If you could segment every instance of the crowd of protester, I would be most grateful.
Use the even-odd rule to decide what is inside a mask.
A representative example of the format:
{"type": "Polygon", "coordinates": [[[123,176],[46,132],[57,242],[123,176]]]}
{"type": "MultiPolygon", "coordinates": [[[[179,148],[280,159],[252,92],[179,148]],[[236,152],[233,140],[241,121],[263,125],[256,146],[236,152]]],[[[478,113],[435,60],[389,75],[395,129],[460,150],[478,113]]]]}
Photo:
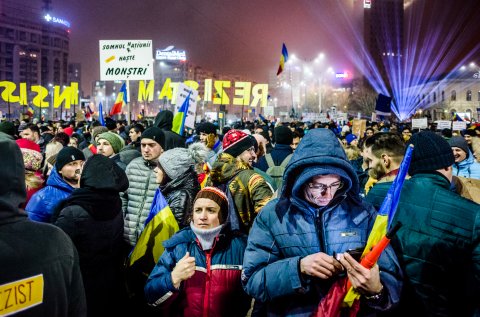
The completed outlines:
{"type": "Polygon", "coordinates": [[[351,124],[266,121],[240,122],[220,129],[217,122],[202,121],[182,136],[172,131],[173,113],[164,109],[151,121],[128,122],[107,118],[104,127],[98,122],[0,121],[0,243],[1,247],[0,312],[25,316],[336,316],[357,310],[359,316],[477,316],[480,312],[480,126],[471,123],[465,131],[437,130],[434,123],[421,132],[407,123],[385,122],[368,122],[364,131],[354,131],[351,124]],[[396,213],[389,220],[398,230],[375,264],[368,268],[359,263],[380,209],[397,177],[407,149],[413,145],[411,161],[401,192],[396,213]],[[324,311],[330,304],[337,286],[347,279],[359,296],[353,305],[340,308],[336,314],[324,311]],[[132,258],[133,253],[142,254],[141,261],[132,258]]]}

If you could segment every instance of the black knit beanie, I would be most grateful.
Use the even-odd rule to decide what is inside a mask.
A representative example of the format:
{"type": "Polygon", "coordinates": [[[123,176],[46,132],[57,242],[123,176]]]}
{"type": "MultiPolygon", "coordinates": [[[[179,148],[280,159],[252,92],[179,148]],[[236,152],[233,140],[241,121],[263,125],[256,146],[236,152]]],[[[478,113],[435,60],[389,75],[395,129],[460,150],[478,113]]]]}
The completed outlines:
{"type": "Polygon", "coordinates": [[[58,172],[67,164],[74,161],[79,160],[85,161],[85,157],[82,151],[76,148],[72,147],[64,147],[58,154],[56,158],[56,162],[55,165],[58,172]]]}
{"type": "Polygon", "coordinates": [[[285,126],[279,126],[274,129],[274,133],[275,143],[278,144],[291,145],[293,141],[293,133],[290,128],[289,128],[285,126]]]}
{"type": "Polygon", "coordinates": [[[445,139],[433,132],[429,131],[423,131],[413,135],[407,144],[414,144],[414,149],[412,154],[412,158],[409,169],[409,174],[412,175],[423,172],[430,172],[451,166],[454,162],[454,156],[451,147],[445,139]]]}
{"type": "Polygon", "coordinates": [[[164,133],[162,129],[157,127],[152,127],[147,129],[142,133],[141,138],[142,139],[151,139],[158,143],[164,150],[165,148],[165,137],[164,133]]]}
{"type": "Polygon", "coordinates": [[[200,135],[200,133],[211,134],[217,134],[217,128],[213,123],[207,122],[202,122],[204,123],[200,123],[197,128],[197,134],[200,135]]]}

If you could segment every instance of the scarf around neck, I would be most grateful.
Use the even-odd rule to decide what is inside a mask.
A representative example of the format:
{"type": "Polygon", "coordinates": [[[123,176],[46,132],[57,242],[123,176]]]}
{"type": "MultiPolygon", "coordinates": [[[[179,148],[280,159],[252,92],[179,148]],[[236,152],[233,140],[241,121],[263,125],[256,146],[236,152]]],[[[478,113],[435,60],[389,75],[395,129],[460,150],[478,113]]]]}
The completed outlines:
{"type": "Polygon", "coordinates": [[[191,229],[194,233],[199,241],[201,245],[203,250],[206,251],[212,249],[213,244],[215,239],[219,234],[223,227],[223,225],[210,229],[201,229],[194,226],[193,222],[191,222],[190,225],[191,229]]]}

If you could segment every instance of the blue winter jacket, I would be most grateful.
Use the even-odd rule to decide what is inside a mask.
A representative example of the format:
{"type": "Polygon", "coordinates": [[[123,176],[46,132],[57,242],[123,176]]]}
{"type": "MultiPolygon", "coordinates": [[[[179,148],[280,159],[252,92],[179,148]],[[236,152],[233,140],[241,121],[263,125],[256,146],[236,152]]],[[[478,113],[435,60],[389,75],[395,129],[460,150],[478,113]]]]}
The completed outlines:
{"type": "Polygon", "coordinates": [[[474,157],[471,151],[469,151],[469,153],[468,158],[459,163],[454,163],[452,167],[453,169],[453,175],[456,176],[460,176],[468,178],[480,179],[480,163],[477,162],[474,157]]]}
{"type": "MultiPolygon", "coordinates": [[[[330,255],[365,246],[370,231],[377,213],[372,206],[360,199],[358,179],[354,170],[347,160],[345,153],[333,133],[326,129],[314,129],[303,138],[286,169],[283,186],[280,198],[270,201],[257,216],[250,232],[245,255],[242,282],[247,293],[266,305],[269,316],[310,316],[338,276],[328,280],[323,280],[301,274],[299,270],[299,262],[301,258],[314,253],[323,252],[330,255]],[[341,176],[346,186],[339,190],[328,206],[315,209],[302,198],[303,186],[311,177],[321,174],[336,174],[341,176]]],[[[401,273],[397,259],[389,246],[379,259],[381,281],[386,291],[382,303],[369,301],[362,298],[362,306],[359,316],[373,314],[373,309],[386,310],[398,303],[401,289],[401,273]]]]}
{"type": "Polygon", "coordinates": [[[25,208],[30,219],[35,221],[49,223],[51,222],[51,217],[58,203],[70,196],[74,189],[72,186],[65,182],[54,167],[47,181],[47,186],[34,194],[25,208]]]}

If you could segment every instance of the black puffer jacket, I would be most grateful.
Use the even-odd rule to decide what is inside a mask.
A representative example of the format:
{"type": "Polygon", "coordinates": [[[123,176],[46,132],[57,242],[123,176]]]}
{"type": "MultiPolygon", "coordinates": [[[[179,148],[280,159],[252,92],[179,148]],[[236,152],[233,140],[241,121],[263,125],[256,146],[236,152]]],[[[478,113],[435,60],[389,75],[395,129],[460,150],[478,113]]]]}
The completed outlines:
{"type": "Polygon", "coordinates": [[[197,193],[199,192],[200,188],[196,173],[191,166],[186,172],[179,177],[173,180],[169,180],[165,185],[161,185],[160,189],[173,213],[181,229],[187,225],[186,218],[189,213],[191,213],[193,206],[193,202],[197,193]]]}
{"type": "Polygon", "coordinates": [[[122,207],[119,192],[125,191],[128,187],[128,180],[124,171],[112,160],[101,155],[94,155],[85,163],[81,178],[81,184],[79,189],[75,190],[69,198],[61,204],[61,210],[55,224],[61,228],[70,236],[78,251],[87,300],[88,316],[106,316],[121,315],[126,293],[122,289],[122,272],[123,218],[122,207]]]}

